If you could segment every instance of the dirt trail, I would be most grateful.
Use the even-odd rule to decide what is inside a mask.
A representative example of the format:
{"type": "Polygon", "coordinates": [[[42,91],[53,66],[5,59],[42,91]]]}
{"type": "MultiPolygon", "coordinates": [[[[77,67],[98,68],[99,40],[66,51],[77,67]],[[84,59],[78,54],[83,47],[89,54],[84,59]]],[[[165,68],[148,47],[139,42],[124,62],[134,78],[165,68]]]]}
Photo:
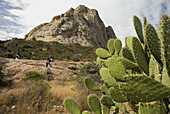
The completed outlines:
{"type": "Polygon", "coordinates": [[[77,70],[79,70],[83,64],[87,64],[83,62],[66,61],[62,61],[54,60],[54,62],[51,62],[52,68],[48,67],[47,69],[46,66],[46,60],[33,60],[19,59],[17,62],[15,59],[5,58],[1,58],[0,56],[0,66],[4,66],[3,67],[2,73],[3,72],[5,76],[5,78],[15,81],[19,81],[24,78],[26,72],[31,71],[37,71],[39,73],[46,74],[48,79],[50,80],[61,79],[68,79],[72,77],[76,77],[77,75],[77,70]]]}

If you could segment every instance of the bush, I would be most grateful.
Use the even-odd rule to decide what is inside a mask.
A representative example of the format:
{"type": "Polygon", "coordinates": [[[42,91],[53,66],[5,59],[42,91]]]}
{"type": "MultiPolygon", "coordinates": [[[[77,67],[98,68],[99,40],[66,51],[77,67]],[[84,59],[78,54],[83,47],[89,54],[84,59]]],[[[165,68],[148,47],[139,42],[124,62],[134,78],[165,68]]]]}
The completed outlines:
{"type": "Polygon", "coordinates": [[[37,81],[45,79],[45,75],[43,74],[38,73],[35,71],[30,71],[24,74],[27,76],[23,79],[26,80],[27,80],[31,79],[37,81]]]}

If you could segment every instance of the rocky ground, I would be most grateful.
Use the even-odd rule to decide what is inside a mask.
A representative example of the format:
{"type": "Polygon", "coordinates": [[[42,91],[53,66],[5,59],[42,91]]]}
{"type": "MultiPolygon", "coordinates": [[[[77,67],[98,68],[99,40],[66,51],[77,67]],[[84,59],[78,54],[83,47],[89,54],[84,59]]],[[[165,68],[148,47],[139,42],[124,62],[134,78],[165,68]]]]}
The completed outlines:
{"type": "Polygon", "coordinates": [[[83,62],[79,62],[67,61],[60,61],[56,60],[53,62],[51,62],[52,68],[48,67],[46,67],[46,60],[32,60],[20,59],[18,60],[6,58],[0,58],[0,66],[3,66],[3,72],[6,78],[15,81],[19,81],[23,79],[25,75],[26,72],[31,71],[35,71],[39,73],[41,73],[47,75],[47,80],[64,79],[69,79],[77,76],[77,70],[80,70],[81,66],[87,63],[83,62]]]}

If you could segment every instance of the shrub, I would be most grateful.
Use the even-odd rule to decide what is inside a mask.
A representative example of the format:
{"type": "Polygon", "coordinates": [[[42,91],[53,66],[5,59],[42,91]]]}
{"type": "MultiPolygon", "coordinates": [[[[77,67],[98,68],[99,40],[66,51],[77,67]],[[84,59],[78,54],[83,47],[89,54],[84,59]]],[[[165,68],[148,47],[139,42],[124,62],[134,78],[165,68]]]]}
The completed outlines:
{"type": "Polygon", "coordinates": [[[24,74],[27,76],[23,79],[26,80],[27,80],[31,79],[36,81],[43,80],[45,79],[45,75],[43,74],[38,73],[35,71],[30,71],[24,74]]]}

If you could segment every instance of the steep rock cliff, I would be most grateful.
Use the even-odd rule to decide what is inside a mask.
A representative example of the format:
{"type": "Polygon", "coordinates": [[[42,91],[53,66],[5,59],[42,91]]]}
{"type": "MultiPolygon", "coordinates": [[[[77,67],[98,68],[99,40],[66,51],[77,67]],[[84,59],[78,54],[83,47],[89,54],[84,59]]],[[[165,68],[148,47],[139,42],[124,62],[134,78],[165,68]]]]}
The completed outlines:
{"type": "Polygon", "coordinates": [[[42,24],[32,29],[29,33],[25,35],[25,39],[28,40],[39,40],[48,42],[52,41],[56,41],[63,44],[68,44],[77,43],[84,46],[93,46],[106,48],[108,39],[112,38],[116,39],[116,36],[111,26],[105,27],[105,26],[103,22],[100,18],[97,11],[94,9],[90,9],[84,6],[85,5],[81,5],[76,8],[77,9],[70,8],[66,13],[53,17],[51,22],[42,24]]]}

